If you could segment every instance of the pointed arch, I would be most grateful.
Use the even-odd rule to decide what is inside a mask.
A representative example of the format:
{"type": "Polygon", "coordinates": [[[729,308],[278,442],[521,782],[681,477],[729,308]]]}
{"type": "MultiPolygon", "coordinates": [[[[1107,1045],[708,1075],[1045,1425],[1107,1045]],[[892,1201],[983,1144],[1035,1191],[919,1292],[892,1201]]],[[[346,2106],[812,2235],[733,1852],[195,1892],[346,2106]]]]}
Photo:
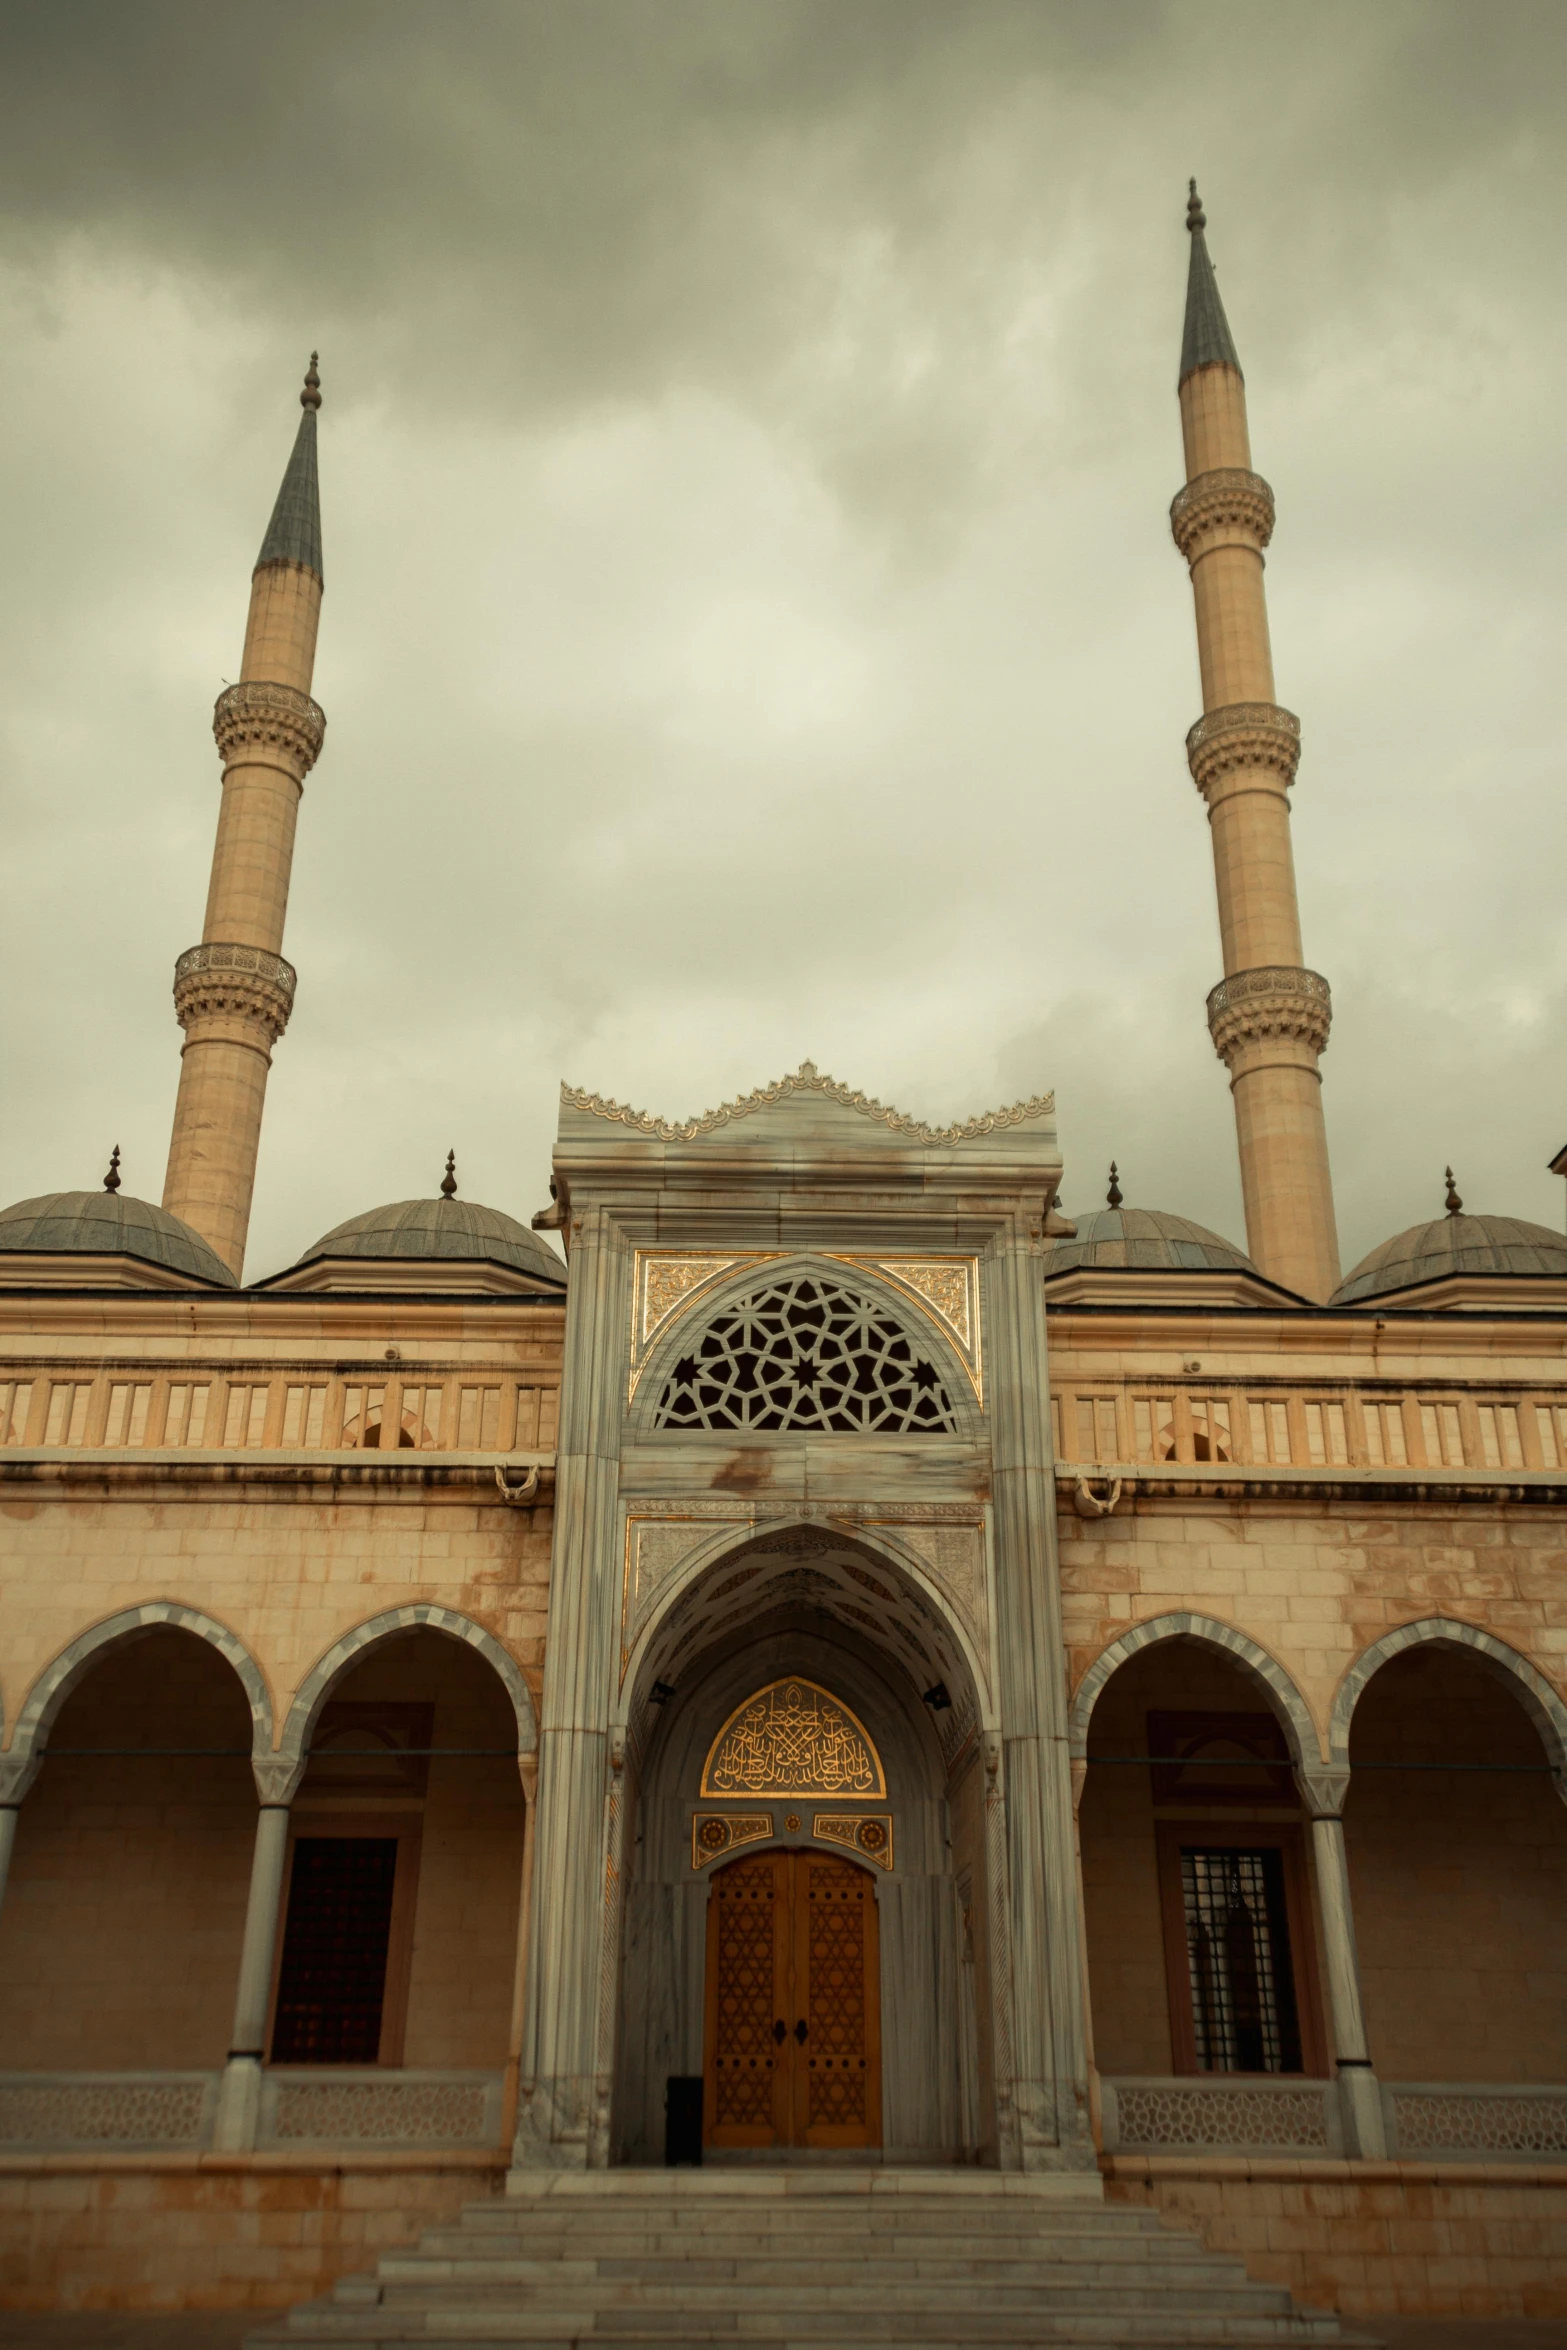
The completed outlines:
{"type": "Polygon", "coordinates": [[[1507,1684],[1537,1729],[1558,1782],[1567,1782],[1567,1702],[1520,1652],[1484,1630],[1464,1621],[1439,1617],[1422,1619],[1394,1628],[1369,1647],[1348,1668],[1334,1697],[1330,1728],[1330,1750],[1333,1761],[1348,1765],[1351,1725],[1357,1704],[1377,1672],[1394,1657],[1418,1645],[1434,1644],[1468,1652],[1507,1684]]]}
{"type": "Polygon", "coordinates": [[[1070,1722],[1070,1751],[1075,1760],[1085,1758],[1090,1720],[1099,1697],[1115,1672],[1137,1654],[1152,1646],[1179,1640],[1195,1641],[1217,1651],[1239,1666],[1258,1686],[1284,1727],[1295,1763],[1309,1767],[1320,1761],[1320,1741],[1311,1711],[1294,1680],[1272,1656],[1246,1634],[1217,1620],[1186,1612],[1175,1612],[1132,1626],[1098,1656],[1085,1673],[1073,1700],[1070,1722]]]}
{"type": "Polygon", "coordinates": [[[537,1726],[532,1697],[517,1661],[488,1628],[451,1609],[429,1603],[415,1603],[384,1612],[344,1634],[316,1663],[299,1687],[285,1721],[274,1764],[279,1771],[302,1775],[311,1731],[335,1684],[372,1648],[425,1628],[468,1646],[485,1659],[507,1690],[516,1717],[519,1754],[532,1753],[537,1746],[537,1726]]]}
{"type": "Polygon", "coordinates": [[[273,1717],[271,1700],[265,1677],[239,1635],[200,1611],[171,1600],[149,1601],[105,1619],[77,1636],[39,1673],[18,1716],[13,1740],[5,1758],[15,1771],[25,1770],[28,1778],[45,1756],[49,1729],[72,1690],[109,1649],[162,1627],[185,1631],[217,1650],[236,1671],[251,1713],[253,1761],[271,1750],[273,1717]]]}

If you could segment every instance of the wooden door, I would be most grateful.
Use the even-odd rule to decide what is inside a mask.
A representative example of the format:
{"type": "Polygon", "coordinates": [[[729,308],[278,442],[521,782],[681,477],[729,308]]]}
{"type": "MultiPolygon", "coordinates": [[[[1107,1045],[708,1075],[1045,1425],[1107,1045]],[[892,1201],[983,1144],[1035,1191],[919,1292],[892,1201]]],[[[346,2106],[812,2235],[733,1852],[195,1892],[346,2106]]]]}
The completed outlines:
{"type": "Polygon", "coordinates": [[[879,1961],[875,1893],[868,1872],[847,1861],[810,1851],[777,1851],[734,1862],[716,1874],[709,1903],[705,2062],[705,2142],[717,2148],[865,2148],[880,2144],[879,1961]]]}

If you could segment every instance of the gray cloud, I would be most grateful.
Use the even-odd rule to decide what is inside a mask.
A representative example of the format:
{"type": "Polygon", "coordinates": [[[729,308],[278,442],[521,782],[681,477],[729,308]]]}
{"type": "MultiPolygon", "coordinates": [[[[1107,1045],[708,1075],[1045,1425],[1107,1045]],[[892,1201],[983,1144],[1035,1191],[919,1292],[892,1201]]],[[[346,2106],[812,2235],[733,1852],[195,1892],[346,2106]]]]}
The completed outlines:
{"type": "Polygon", "coordinates": [[[168,969],[198,929],[216,795],[206,710],[237,658],[248,573],[287,448],[296,365],[319,342],[328,592],[317,686],[332,728],[302,819],[289,938],[301,1005],[275,1063],[251,1261],[261,1271],[371,1200],[429,1188],[453,1140],[470,1190],[524,1213],[542,1197],[558,1076],[683,1112],[811,1056],[857,1085],[939,1115],[1056,1082],[1075,1200],[1088,1203],[1113,1152],[1149,1200],[1240,1230],[1228,1098],[1201,1019],[1218,958],[1206,829],[1179,747],[1197,703],[1189,596],[1163,517],[1180,465],[1173,381],[1184,270],[1183,178],[1197,169],[1280,521],[1268,578],[1281,692],[1307,727],[1295,825],[1308,958],[1334,978],[1339,1015],[1324,1074],[1347,1260],[1430,1206],[1449,1157],[1471,1202],[1555,1220],[1561,1053],[1563,799],[1554,670],[1563,631],[1561,211],[1567,18],[1550,6],[1334,7],[817,4],[181,6],[53,3],[0,13],[0,479],[9,556],[0,601],[0,724],[8,845],[1,1191],[86,1181],[119,1138],[134,1188],[157,1196],[177,1065],[168,969]]]}

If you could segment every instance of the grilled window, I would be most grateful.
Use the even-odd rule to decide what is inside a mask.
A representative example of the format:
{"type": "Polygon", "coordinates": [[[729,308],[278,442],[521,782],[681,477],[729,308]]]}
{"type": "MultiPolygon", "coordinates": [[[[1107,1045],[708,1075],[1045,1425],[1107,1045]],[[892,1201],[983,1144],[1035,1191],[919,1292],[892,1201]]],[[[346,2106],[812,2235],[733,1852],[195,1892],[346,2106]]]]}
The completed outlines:
{"type": "Polygon", "coordinates": [[[810,1429],[843,1433],[957,1433],[957,1417],[941,1375],[891,1311],[829,1280],[801,1273],[775,1282],[754,1296],[717,1314],[674,1367],[660,1394],[654,1425],[661,1429],[810,1429]]]}
{"type": "Polygon", "coordinates": [[[380,2051],[398,1847],[397,1837],[301,1837],[295,1843],[271,2057],[276,2064],[375,2064],[380,2051]]]}
{"type": "Polygon", "coordinates": [[[1290,2073],[1302,2070],[1301,2045],[1286,1916],[1283,1857],[1278,1848],[1199,1847],[1181,1845],[1181,1881],[1197,2066],[1209,2072],[1290,2073]]]}

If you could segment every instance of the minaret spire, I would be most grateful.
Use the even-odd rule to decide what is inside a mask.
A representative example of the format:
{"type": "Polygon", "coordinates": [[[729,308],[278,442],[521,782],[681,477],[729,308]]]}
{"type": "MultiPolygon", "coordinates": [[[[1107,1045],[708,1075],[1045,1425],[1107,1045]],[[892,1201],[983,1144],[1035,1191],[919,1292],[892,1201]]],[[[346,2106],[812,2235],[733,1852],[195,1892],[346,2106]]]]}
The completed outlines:
{"type": "Polygon", "coordinates": [[[253,576],[240,682],[218,696],[213,728],[225,769],[203,936],[175,965],[175,1008],[186,1034],[163,1204],[195,1228],[237,1275],[242,1272],[270,1053],[292,1010],[296,974],[281,955],[298,803],[323,739],[326,718],[310,695],[323,582],[316,442],[320,389],[314,352],[300,397],[304,413],[253,576]]]}
{"type": "Polygon", "coordinates": [[[1187,480],[1171,507],[1172,529],[1192,577],[1204,713],[1186,737],[1189,766],[1210,813],[1225,978],[1208,996],[1209,1029],[1232,1078],[1249,1249],[1264,1274],[1314,1301],[1326,1300],[1339,1281],[1338,1253],[1318,1063],[1327,1040],[1332,1005],[1326,980],[1304,967],[1290,837],[1288,793],[1299,761],[1299,721],[1276,703],[1263,582],[1263,556],[1275,522],[1272,490],[1251,468],[1244,381],[1206,246],[1206,218],[1193,180],[1187,210],[1191,249],[1179,384],[1187,480]]]}

